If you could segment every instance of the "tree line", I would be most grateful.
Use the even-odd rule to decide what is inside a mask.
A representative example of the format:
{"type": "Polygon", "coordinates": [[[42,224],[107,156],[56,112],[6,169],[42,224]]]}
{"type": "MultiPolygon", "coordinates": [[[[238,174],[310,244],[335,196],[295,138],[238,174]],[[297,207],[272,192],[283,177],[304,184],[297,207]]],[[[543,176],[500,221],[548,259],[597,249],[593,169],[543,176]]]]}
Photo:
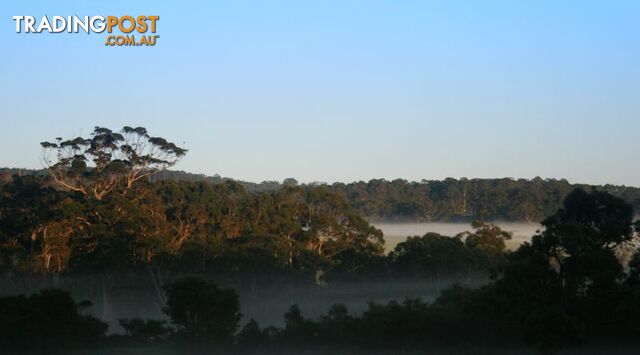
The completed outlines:
{"type": "MultiPolygon", "coordinates": [[[[496,221],[539,222],[561,207],[563,199],[573,190],[577,188],[588,190],[596,188],[622,198],[633,207],[637,214],[640,209],[640,188],[627,186],[572,184],[564,179],[543,179],[538,177],[531,179],[467,179],[423,180],[419,182],[412,182],[401,179],[392,180],[376,179],[366,182],[340,183],[327,184],[323,183],[299,184],[295,179],[290,178],[283,181],[266,181],[255,183],[221,177],[220,175],[208,176],[180,171],[164,170],[150,177],[152,182],[167,181],[207,182],[213,184],[222,184],[230,181],[236,182],[251,193],[272,192],[289,187],[298,186],[307,189],[323,186],[343,197],[355,211],[369,221],[412,222],[471,222],[475,220],[496,221]]],[[[13,174],[28,175],[47,175],[45,170],[34,171],[15,169],[1,169],[7,181],[13,174]]]]}
{"type": "MultiPolygon", "coordinates": [[[[475,220],[496,221],[539,222],[561,208],[563,199],[577,187],[588,191],[594,188],[622,198],[633,207],[637,214],[640,209],[640,188],[628,186],[573,184],[564,179],[544,179],[537,177],[532,179],[499,178],[491,179],[447,178],[443,180],[425,180],[414,182],[401,179],[390,180],[378,179],[348,183],[337,182],[332,184],[320,183],[300,184],[293,177],[282,181],[264,181],[260,183],[237,181],[249,191],[254,192],[274,191],[284,187],[300,185],[305,187],[324,186],[344,197],[355,210],[369,221],[412,222],[471,222],[475,220]]],[[[219,175],[211,176],[166,170],[153,177],[154,180],[194,181],[204,181],[215,184],[230,180],[219,175]]]]}
{"type": "Polygon", "coordinates": [[[410,182],[399,179],[391,181],[375,180],[347,184],[337,183],[331,185],[331,189],[346,197],[352,206],[369,220],[425,222],[432,221],[469,221],[477,220],[494,221],[499,220],[506,221],[533,222],[538,223],[562,207],[562,200],[577,187],[588,191],[594,188],[622,198],[638,210],[640,206],[640,188],[610,185],[600,186],[593,186],[581,184],[570,184],[567,180],[543,179],[537,177],[531,180],[506,178],[500,179],[466,179],[424,180],[420,182],[410,182]]]}

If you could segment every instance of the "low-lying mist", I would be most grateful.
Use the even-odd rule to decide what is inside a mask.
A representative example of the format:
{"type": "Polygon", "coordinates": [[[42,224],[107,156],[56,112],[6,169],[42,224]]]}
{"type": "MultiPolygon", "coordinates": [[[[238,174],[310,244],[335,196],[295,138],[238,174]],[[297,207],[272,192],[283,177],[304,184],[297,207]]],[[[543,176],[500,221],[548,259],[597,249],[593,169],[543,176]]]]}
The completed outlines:
{"type": "MultiPolygon", "coordinates": [[[[214,276],[210,278],[222,287],[234,289],[239,294],[243,324],[253,318],[262,326],[272,326],[281,327],[285,324],[283,316],[292,305],[297,304],[305,317],[314,318],[326,313],[333,304],[345,304],[351,314],[358,315],[366,309],[368,302],[386,303],[392,300],[401,300],[409,298],[432,302],[442,290],[454,284],[477,286],[488,282],[488,277],[484,275],[468,276],[448,276],[410,280],[387,280],[352,282],[339,282],[322,285],[306,282],[297,282],[288,280],[276,283],[266,283],[258,279],[223,280],[214,276]]],[[[165,319],[162,309],[162,303],[152,281],[143,273],[118,276],[112,287],[106,293],[102,288],[103,283],[98,282],[99,275],[95,277],[88,275],[72,277],[29,279],[2,281],[0,296],[24,294],[30,294],[44,288],[59,288],[70,292],[76,301],[89,300],[93,304],[88,313],[109,324],[109,333],[122,333],[118,320],[124,318],[165,319]]]]}
{"type": "MultiPolygon", "coordinates": [[[[283,314],[296,303],[306,317],[315,318],[323,314],[334,304],[344,304],[352,314],[357,315],[366,310],[368,302],[383,303],[410,298],[431,302],[445,289],[455,284],[478,286],[489,282],[488,274],[475,274],[408,279],[398,279],[383,277],[377,280],[339,281],[319,284],[286,280],[279,282],[266,282],[258,276],[236,279],[209,277],[221,286],[234,289],[239,294],[243,323],[253,318],[262,326],[284,326],[283,314]]],[[[117,320],[125,318],[165,319],[162,309],[163,300],[159,296],[159,290],[150,277],[144,271],[115,276],[105,284],[110,285],[105,291],[103,276],[95,275],[12,278],[1,280],[0,295],[19,294],[30,294],[42,288],[58,288],[69,291],[76,300],[89,300],[93,305],[89,310],[90,314],[109,324],[109,333],[123,332],[117,320]]],[[[377,223],[373,225],[384,232],[386,252],[391,251],[399,243],[405,241],[408,236],[420,236],[432,231],[448,237],[473,229],[468,223],[377,223]]],[[[514,234],[512,240],[507,241],[507,247],[514,249],[533,235],[540,228],[540,224],[528,223],[496,222],[498,226],[514,234]]]]}
{"type": "MultiPolygon", "coordinates": [[[[383,232],[385,241],[385,250],[388,252],[393,250],[397,244],[404,241],[409,236],[421,236],[429,232],[437,233],[446,236],[454,236],[462,232],[468,231],[472,229],[469,223],[432,222],[418,223],[375,222],[371,224],[383,232]]],[[[512,250],[516,248],[524,242],[529,240],[542,226],[537,223],[509,222],[497,221],[491,223],[496,225],[504,230],[513,234],[512,239],[505,241],[506,247],[512,250]]]]}

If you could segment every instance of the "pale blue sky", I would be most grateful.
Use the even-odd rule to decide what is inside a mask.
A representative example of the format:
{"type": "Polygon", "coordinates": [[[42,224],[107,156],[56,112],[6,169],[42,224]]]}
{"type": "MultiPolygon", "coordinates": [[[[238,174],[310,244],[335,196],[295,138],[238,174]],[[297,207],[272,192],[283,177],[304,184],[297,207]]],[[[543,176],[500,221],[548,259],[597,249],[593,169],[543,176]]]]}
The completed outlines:
{"type": "Polygon", "coordinates": [[[144,125],[150,132],[184,144],[191,152],[176,168],[199,173],[214,174],[255,181],[295,177],[302,181],[349,181],[375,178],[438,179],[446,177],[555,177],[577,182],[640,185],[639,143],[640,123],[640,1],[371,1],[176,1],[158,0],[40,1],[4,0],[0,4],[0,152],[0,166],[40,167],[40,140],[88,134],[95,124],[114,128],[126,125],[144,125]],[[160,15],[156,48],[105,48],[105,34],[16,34],[11,15],[160,15]]]}

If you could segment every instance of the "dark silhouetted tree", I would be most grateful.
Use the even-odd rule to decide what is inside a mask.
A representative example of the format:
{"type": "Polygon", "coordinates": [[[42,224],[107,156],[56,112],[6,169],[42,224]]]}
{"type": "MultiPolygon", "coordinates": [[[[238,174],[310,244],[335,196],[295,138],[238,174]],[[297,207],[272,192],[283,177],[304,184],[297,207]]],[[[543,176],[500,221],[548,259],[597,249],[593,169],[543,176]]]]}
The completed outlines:
{"type": "Polygon", "coordinates": [[[198,278],[187,278],[178,280],[166,287],[167,301],[164,311],[174,324],[178,327],[178,331],[192,337],[207,338],[219,342],[230,342],[237,329],[241,316],[238,296],[233,290],[219,288],[215,283],[198,278]]]}
{"type": "Polygon", "coordinates": [[[108,325],[97,319],[80,313],[78,307],[68,292],[55,289],[41,291],[29,296],[10,296],[0,297],[0,344],[7,353],[12,353],[11,349],[30,349],[40,351],[68,348],[82,346],[97,345],[104,338],[108,325]]]}

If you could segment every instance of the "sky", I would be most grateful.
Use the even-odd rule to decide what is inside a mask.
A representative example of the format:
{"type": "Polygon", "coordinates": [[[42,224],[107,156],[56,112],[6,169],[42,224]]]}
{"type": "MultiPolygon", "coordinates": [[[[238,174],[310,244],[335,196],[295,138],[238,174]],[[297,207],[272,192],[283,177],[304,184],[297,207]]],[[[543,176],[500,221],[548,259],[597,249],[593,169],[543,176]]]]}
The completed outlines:
{"type": "Polygon", "coordinates": [[[146,127],[151,135],[164,137],[190,150],[175,169],[252,181],[279,180],[292,176],[302,182],[348,182],[375,178],[416,180],[469,177],[565,178],[572,182],[640,186],[640,165],[637,156],[640,146],[640,1],[483,1],[318,0],[314,1],[192,1],[147,0],[45,1],[2,0],[0,8],[0,166],[42,168],[40,141],[88,135],[95,125],[118,129],[125,125],[146,127]],[[159,15],[156,47],[105,47],[105,34],[17,34],[13,15],[74,15],[159,15]]]}

